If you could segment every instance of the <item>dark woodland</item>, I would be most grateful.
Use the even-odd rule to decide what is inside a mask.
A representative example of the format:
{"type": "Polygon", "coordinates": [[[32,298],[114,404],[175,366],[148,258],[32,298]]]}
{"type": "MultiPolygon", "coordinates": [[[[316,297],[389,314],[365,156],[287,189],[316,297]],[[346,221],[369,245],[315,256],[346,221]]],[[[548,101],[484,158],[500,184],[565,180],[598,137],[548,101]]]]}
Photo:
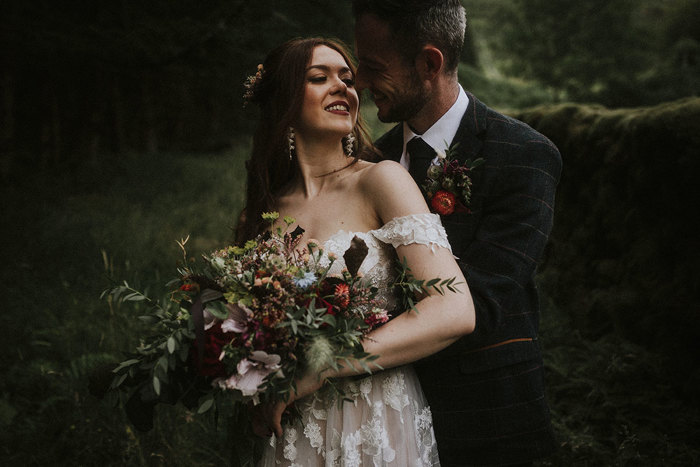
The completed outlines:
{"type": "MultiPolygon", "coordinates": [[[[102,291],[121,280],[161,296],[180,256],[176,241],[190,234],[192,255],[226,245],[244,201],[246,164],[256,112],[242,107],[243,82],[276,44],[295,36],[333,36],[352,44],[353,24],[349,1],[210,0],[94,1],[1,0],[0,5],[0,189],[2,228],[0,256],[4,289],[0,325],[0,465],[88,465],[199,466],[232,464],[226,420],[195,414],[177,405],[160,411],[150,432],[138,432],[118,408],[90,394],[96,369],[120,361],[146,328],[138,319],[139,310],[99,299],[102,291]]],[[[700,465],[700,354],[698,350],[700,237],[696,233],[700,158],[700,1],[696,0],[489,0],[463,0],[468,16],[468,31],[459,71],[461,85],[490,106],[522,120],[550,138],[561,151],[565,168],[557,193],[554,230],[538,275],[542,306],[541,329],[550,404],[561,449],[538,466],[700,465]]],[[[389,127],[376,120],[371,100],[365,95],[363,113],[375,138],[389,127]]]]}

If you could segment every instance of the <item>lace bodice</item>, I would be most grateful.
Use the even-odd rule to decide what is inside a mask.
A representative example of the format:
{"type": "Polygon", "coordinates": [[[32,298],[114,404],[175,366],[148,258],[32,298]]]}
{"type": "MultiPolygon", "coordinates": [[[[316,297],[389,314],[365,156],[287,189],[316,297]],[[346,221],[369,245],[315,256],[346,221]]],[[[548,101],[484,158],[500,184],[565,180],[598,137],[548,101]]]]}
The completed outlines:
{"type": "Polygon", "coordinates": [[[415,214],[395,218],[385,224],[380,228],[366,232],[352,232],[341,230],[330,237],[324,244],[325,255],[322,259],[322,266],[328,266],[328,253],[334,253],[337,258],[329,271],[330,275],[338,274],[346,266],[342,256],[350,246],[352,239],[356,236],[363,240],[368,248],[368,253],[359,270],[369,282],[379,288],[378,298],[386,301],[388,309],[392,309],[393,299],[387,286],[393,280],[397,256],[395,248],[403,245],[416,244],[428,245],[434,252],[437,247],[443,247],[451,250],[445,230],[437,214],[425,213],[415,214]]]}
{"type": "MultiPolygon", "coordinates": [[[[272,437],[261,462],[260,467],[307,467],[312,466],[351,467],[370,466],[375,467],[440,466],[432,425],[432,416],[415,374],[410,366],[403,366],[372,374],[361,379],[345,379],[335,382],[346,396],[342,402],[333,397],[317,393],[295,402],[302,419],[284,427],[284,436],[279,439],[272,437]]],[[[392,282],[396,257],[396,247],[412,244],[428,245],[434,252],[438,247],[450,248],[445,231],[436,214],[415,214],[393,219],[380,228],[366,232],[339,231],[324,243],[323,265],[328,266],[328,253],[334,253],[337,257],[328,274],[338,274],[345,266],[343,256],[355,235],[365,241],[369,252],[358,270],[379,290],[380,298],[385,298],[391,303],[388,285],[392,282]]]]}

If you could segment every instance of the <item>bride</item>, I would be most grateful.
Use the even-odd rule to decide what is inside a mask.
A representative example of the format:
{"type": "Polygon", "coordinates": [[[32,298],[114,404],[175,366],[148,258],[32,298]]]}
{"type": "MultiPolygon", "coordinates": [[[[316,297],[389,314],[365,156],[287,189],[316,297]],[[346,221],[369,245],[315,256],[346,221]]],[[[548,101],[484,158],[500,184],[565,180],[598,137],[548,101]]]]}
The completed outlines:
{"type": "Polygon", "coordinates": [[[417,278],[455,277],[462,293],[428,294],[416,305],[417,311],[404,311],[370,334],[364,343],[365,351],[378,356],[376,363],[386,370],[362,377],[344,378],[364,373],[360,365],[345,365],[340,371],[309,374],[297,382],[297,391],[288,401],[261,408],[253,423],[256,433],[270,436],[270,443],[263,456],[262,466],[358,465],[439,465],[430,412],[410,363],[441,350],[474,328],[474,309],[465,280],[454,259],[438,216],[430,213],[420,191],[404,168],[391,161],[372,163],[363,158],[373,154],[358,116],[359,97],[354,85],[355,70],[345,46],[329,39],[293,39],[271,52],[255,77],[248,79],[246,98],[260,106],[261,111],[248,168],[247,207],[238,229],[239,240],[251,238],[262,231],[261,212],[277,211],[283,216],[293,216],[304,229],[304,242],[313,239],[338,258],[331,273],[343,268],[342,255],[355,235],[363,239],[370,250],[359,270],[381,290],[389,305],[392,299],[388,285],[393,275],[395,258],[404,258],[417,278]],[[348,399],[340,402],[316,392],[327,378],[337,378],[348,399]],[[294,425],[280,426],[280,413],[293,401],[303,416],[294,425]]]}

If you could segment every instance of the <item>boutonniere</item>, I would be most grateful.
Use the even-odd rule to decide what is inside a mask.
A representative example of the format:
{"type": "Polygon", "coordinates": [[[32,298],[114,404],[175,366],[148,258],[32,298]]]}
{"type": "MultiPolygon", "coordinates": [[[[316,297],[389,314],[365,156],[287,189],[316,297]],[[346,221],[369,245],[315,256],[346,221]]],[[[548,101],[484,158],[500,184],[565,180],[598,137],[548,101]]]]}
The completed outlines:
{"type": "Polygon", "coordinates": [[[458,144],[454,144],[443,153],[438,151],[437,156],[428,170],[427,177],[422,185],[432,211],[442,216],[448,216],[456,212],[470,212],[469,207],[471,199],[471,188],[472,182],[470,172],[483,163],[484,159],[480,158],[473,161],[467,160],[462,163],[454,157],[458,144]]]}

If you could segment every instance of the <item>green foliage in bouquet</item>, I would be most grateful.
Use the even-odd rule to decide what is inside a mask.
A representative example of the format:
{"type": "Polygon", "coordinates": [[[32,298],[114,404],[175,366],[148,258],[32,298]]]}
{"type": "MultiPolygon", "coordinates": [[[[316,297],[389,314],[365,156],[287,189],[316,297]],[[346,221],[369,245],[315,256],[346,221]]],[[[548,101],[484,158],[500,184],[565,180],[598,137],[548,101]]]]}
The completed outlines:
{"type": "MultiPolygon", "coordinates": [[[[136,427],[142,430],[151,429],[153,412],[158,403],[181,403],[200,414],[231,405],[240,408],[251,402],[286,399],[295,386],[294,381],[306,371],[319,371],[356,361],[368,372],[381,368],[373,362],[377,357],[363,351],[362,340],[369,331],[389,320],[389,314],[377,297],[378,290],[357,273],[367,253],[367,246],[356,236],[343,256],[346,266],[338,275],[327,274],[337,257],[332,253],[327,254],[313,241],[301,245],[302,228],[289,232],[295,219],[285,217],[281,226],[274,226],[279,217],[277,213],[265,213],[262,217],[270,223],[270,230],[241,246],[230,246],[204,256],[201,268],[186,253],[187,238],[178,242],[183,255],[177,278],[168,283],[168,294],[157,302],[124,282],[102,294],[115,303],[133,302],[147,305],[147,312],[140,318],[151,326],[150,332],[127,358],[113,370],[114,377],[110,388],[136,427]]],[[[417,280],[403,261],[396,283],[402,310],[415,310],[416,298],[432,289],[444,294],[445,289],[456,292],[454,279],[417,280]]]]}
{"type": "Polygon", "coordinates": [[[435,278],[427,280],[421,279],[417,279],[413,274],[407,263],[405,258],[397,264],[396,270],[398,274],[393,285],[398,292],[397,295],[399,300],[398,307],[399,310],[409,310],[418,313],[416,306],[417,301],[421,298],[431,289],[444,296],[446,290],[453,293],[461,293],[457,287],[462,282],[457,282],[455,277],[447,279],[435,278]]]}

